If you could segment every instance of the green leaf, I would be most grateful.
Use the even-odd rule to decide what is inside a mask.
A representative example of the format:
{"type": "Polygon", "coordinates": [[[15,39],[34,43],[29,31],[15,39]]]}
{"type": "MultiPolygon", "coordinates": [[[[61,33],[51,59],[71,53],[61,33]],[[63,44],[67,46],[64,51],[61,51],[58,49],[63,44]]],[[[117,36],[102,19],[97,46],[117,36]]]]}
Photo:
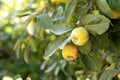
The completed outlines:
{"type": "Polygon", "coordinates": [[[86,69],[92,71],[101,71],[102,65],[102,63],[100,59],[98,59],[96,55],[93,55],[98,53],[91,52],[90,55],[85,55],[80,53],[80,57],[81,59],[83,64],[82,65],[84,64],[83,68],[85,66],[86,69]]]}
{"type": "Polygon", "coordinates": [[[52,33],[57,34],[55,35],[60,35],[65,33],[71,30],[70,28],[67,28],[65,23],[59,23],[55,25],[52,29],[52,33]]]}
{"type": "Polygon", "coordinates": [[[85,6],[81,6],[77,9],[77,13],[76,11],[77,15],[78,18],[79,16],[79,19],[83,19],[87,14],[88,8],[85,6]]]}
{"type": "Polygon", "coordinates": [[[30,35],[34,35],[36,31],[35,28],[36,30],[36,26],[34,21],[33,20],[31,21],[30,22],[27,27],[27,31],[30,35]]]}
{"type": "Polygon", "coordinates": [[[54,71],[54,75],[57,76],[60,70],[60,68],[61,67],[57,66],[54,71]]]}
{"type": "Polygon", "coordinates": [[[48,68],[43,72],[47,73],[53,70],[57,64],[57,62],[55,61],[51,63],[49,67],[48,65],[48,68]]]}
{"type": "Polygon", "coordinates": [[[68,27],[72,26],[71,25],[71,22],[73,14],[75,10],[78,0],[72,0],[67,6],[65,10],[65,20],[68,27]]]}
{"type": "Polygon", "coordinates": [[[111,18],[116,18],[116,17],[113,13],[111,9],[106,0],[96,0],[97,7],[99,8],[101,12],[111,18]]]}
{"type": "Polygon", "coordinates": [[[21,13],[20,13],[16,16],[21,17],[32,15],[30,14],[33,12],[23,12],[21,13]]]}
{"type": "Polygon", "coordinates": [[[64,11],[62,6],[59,6],[58,8],[54,10],[54,12],[52,16],[54,17],[54,22],[57,21],[65,19],[64,18],[64,11]]]}
{"type": "Polygon", "coordinates": [[[110,45],[108,49],[110,49],[108,50],[114,53],[118,53],[119,51],[119,50],[115,44],[111,39],[110,41],[110,45]]]}
{"type": "Polygon", "coordinates": [[[15,50],[17,58],[21,57],[20,56],[20,54],[22,41],[21,38],[19,41],[18,39],[14,46],[13,50],[15,50]]]}
{"type": "Polygon", "coordinates": [[[109,65],[111,66],[106,67],[106,70],[114,70],[116,65],[114,64],[116,63],[112,63],[112,64],[109,65]]]}
{"type": "Polygon", "coordinates": [[[99,79],[100,80],[112,80],[112,79],[115,75],[117,72],[118,71],[112,70],[107,70],[103,72],[99,79]]]}
{"type": "Polygon", "coordinates": [[[24,52],[24,59],[26,63],[29,63],[29,55],[27,47],[24,52]]]}
{"type": "Polygon", "coordinates": [[[101,36],[96,36],[95,41],[95,47],[99,48],[100,49],[107,49],[109,47],[110,43],[109,38],[105,35],[99,35],[101,36]]]}
{"type": "Polygon", "coordinates": [[[47,62],[48,61],[44,61],[41,65],[40,69],[42,70],[45,69],[47,62]]]}
{"type": "Polygon", "coordinates": [[[53,26],[53,21],[49,15],[50,14],[42,14],[38,16],[37,19],[37,24],[41,27],[45,28],[46,29],[51,29],[54,25],[53,26]]]}
{"type": "Polygon", "coordinates": [[[18,47],[15,52],[16,52],[16,54],[17,58],[21,58],[20,57],[21,45],[19,46],[18,47]]]}
{"type": "Polygon", "coordinates": [[[108,63],[109,62],[111,64],[115,63],[116,59],[115,60],[115,55],[111,54],[109,54],[106,59],[108,63]]]}
{"type": "Polygon", "coordinates": [[[108,3],[111,8],[117,11],[120,11],[120,0],[107,0],[108,3]]]}
{"type": "Polygon", "coordinates": [[[59,49],[65,38],[61,37],[58,38],[54,41],[50,42],[45,49],[45,54],[44,55],[45,57],[49,57],[53,55],[55,52],[55,51],[59,49]]]}
{"type": "Polygon", "coordinates": [[[60,61],[60,65],[59,65],[61,69],[64,69],[67,64],[67,61],[63,59],[60,61]]]}
{"type": "Polygon", "coordinates": [[[28,46],[29,44],[30,49],[34,52],[38,51],[37,50],[37,43],[36,42],[32,37],[29,41],[28,46]]]}
{"type": "Polygon", "coordinates": [[[110,20],[105,17],[105,16],[93,14],[88,14],[83,20],[83,22],[85,26],[85,27],[88,31],[94,35],[98,34],[99,35],[103,34],[104,33],[108,30],[109,26],[110,20]]]}
{"type": "Polygon", "coordinates": [[[22,75],[18,74],[14,76],[14,80],[20,79],[22,77],[20,76],[22,75]]]}
{"type": "Polygon", "coordinates": [[[92,46],[92,45],[90,41],[88,42],[83,46],[80,46],[78,47],[80,52],[87,55],[87,53],[88,55],[91,50],[92,46]]]}
{"type": "Polygon", "coordinates": [[[44,34],[44,29],[39,27],[37,30],[38,30],[38,35],[37,33],[36,38],[38,38],[42,41],[46,40],[45,39],[44,34]]]}
{"type": "Polygon", "coordinates": [[[21,40],[17,40],[17,41],[14,46],[13,49],[14,50],[16,50],[18,48],[22,41],[21,40]]]}
{"type": "Polygon", "coordinates": [[[63,14],[64,10],[63,12],[63,8],[64,7],[60,6],[54,11],[55,18],[63,14]]]}
{"type": "Polygon", "coordinates": [[[64,40],[60,47],[60,49],[63,49],[65,45],[69,42],[70,42],[71,39],[70,36],[68,38],[64,40]]]}

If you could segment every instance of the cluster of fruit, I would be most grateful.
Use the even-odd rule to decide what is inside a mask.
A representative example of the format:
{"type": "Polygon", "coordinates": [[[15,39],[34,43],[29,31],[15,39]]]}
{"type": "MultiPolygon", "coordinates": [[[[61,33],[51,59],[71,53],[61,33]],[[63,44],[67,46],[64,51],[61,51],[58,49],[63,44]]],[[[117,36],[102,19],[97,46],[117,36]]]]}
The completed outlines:
{"type": "Polygon", "coordinates": [[[67,60],[75,60],[78,56],[78,51],[77,46],[83,46],[87,43],[89,39],[89,35],[87,31],[84,27],[78,27],[74,29],[73,29],[71,33],[71,40],[72,42],[71,43],[67,43],[63,49],[62,52],[62,56],[67,60]]]}
{"type": "MultiPolygon", "coordinates": [[[[64,49],[62,50],[62,54],[65,59],[68,60],[75,60],[78,56],[78,51],[77,46],[83,46],[88,42],[89,38],[89,36],[87,30],[83,27],[79,27],[74,29],[73,30],[71,33],[71,40],[72,42],[65,45],[64,49]]],[[[119,3],[119,0],[114,1],[112,0],[97,0],[95,1],[97,6],[99,9],[99,10],[97,9],[92,11],[92,14],[99,14],[99,11],[103,14],[107,16],[107,17],[112,19],[116,19],[120,18],[120,11],[119,7],[120,5],[116,3],[119,3]]]]}

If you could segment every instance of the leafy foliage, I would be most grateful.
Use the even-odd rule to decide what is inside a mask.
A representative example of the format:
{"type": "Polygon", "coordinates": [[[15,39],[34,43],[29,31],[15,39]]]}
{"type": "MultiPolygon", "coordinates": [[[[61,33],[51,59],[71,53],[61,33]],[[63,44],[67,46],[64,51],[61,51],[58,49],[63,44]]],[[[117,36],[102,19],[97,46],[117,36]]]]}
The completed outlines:
{"type": "Polygon", "coordinates": [[[12,0],[8,1],[2,0],[0,2],[0,10],[1,8],[0,15],[0,54],[0,79],[3,80],[4,77],[8,77],[12,78],[16,80],[21,77],[24,80],[29,80],[30,77],[33,80],[60,80],[64,79],[69,80],[119,80],[117,76],[120,72],[120,53],[119,55],[120,49],[120,20],[116,19],[115,15],[111,14],[112,9],[118,10],[119,3],[116,2],[119,0],[65,0],[61,0],[57,2],[52,2],[51,0],[12,0]],[[72,44],[71,37],[71,31],[78,27],[85,27],[89,34],[89,40],[84,46],[79,46],[75,45],[78,49],[78,53],[79,57],[75,60],[71,61],[68,61],[63,58],[61,53],[63,48],[68,42],[72,44]],[[90,13],[94,10],[100,10],[99,14],[94,14],[90,13]],[[45,5],[39,4],[43,1],[45,5]],[[105,12],[104,14],[101,12],[105,12]],[[108,6],[111,5],[111,7],[108,6]]]}
{"type": "Polygon", "coordinates": [[[113,8],[115,10],[120,11],[120,8],[119,10],[120,6],[120,1],[118,0],[114,1],[110,0],[107,0],[107,1],[111,8],[113,8]]]}

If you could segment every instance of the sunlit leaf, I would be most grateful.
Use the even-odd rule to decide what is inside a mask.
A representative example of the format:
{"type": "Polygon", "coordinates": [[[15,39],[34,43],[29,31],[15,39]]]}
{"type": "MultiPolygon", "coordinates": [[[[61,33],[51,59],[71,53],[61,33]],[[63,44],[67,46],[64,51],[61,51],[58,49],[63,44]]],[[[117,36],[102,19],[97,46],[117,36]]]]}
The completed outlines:
{"type": "Polygon", "coordinates": [[[17,52],[16,53],[17,58],[21,57],[20,56],[21,47],[22,41],[23,40],[17,40],[17,42],[15,44],[13,49],[17,52]]]}
{"type": "Polygon", "coordinates": [[[34,35],[35,33],[36,26],[34,21],[33,20],[31,21],[30,22],[27,27],[27,30],[30,35],[34,35]]]}
{"type": "Polygon", "coordinates": [[[64,59],[60,61],[60,68],[63,69],[64,69],[67,63],[66,60],[65,61],[64,59]]]}
{"type": "Polygon", "coordinates": [[[104,33],[108,30],[110,22],[111,21],[104,16],[97,14],[99,15],[93,14],[88,14],[83,20],[83,22],[87,30],[94,35],[98,34],[99,35],[103,34],[104,33]]]}
{"type": "Polygon", "coordinates": [[[63,12],[63,7],[61,6],[59,6],[56,11],[56,17],[59,15],[63,14],[64,10],[63,12]]]}
{"type": "Polygon", "coordinates": [[[41,64],[40,68],[41,70],[45,69],[47,61],[45,61],[41,64]]]}
{"type": "Polygon", "coordinates": [[[63,12],[64,14],[63,8],[64,7],[60,6],[55,10],[54,11],[53,16],[55,17],[54,20],[55,21],[63,19],[63,12]]]}
{"type": "Polygon", "coordinates": [[[53,27],[54,27],[53,22],[53,21],[49,15],[47,14],[42,14],[38,16],[37,19],[37,24],[41,27],[46,28],[44,29],[49,29],[53,27]]]}
{"type": "Polygon", "coordinates": [[[51,66],[47,66],[49,67],[43,72],[47,73],[53,70],[55,67],[57,63],[58,62],[53,62],[49,65],[51,66]]]}
{"type": "Polygon", "coordinates": [[[68,27],[70,27],[71,23],[71,20],[76,7],[78,0],[72,0],[67,6],[65,10],[65,20],[68,27]]]}
{"type": "Polygon", "coordinates": [[[104,71],[100,77],[99,80],[112,80],[112,79],[115,75],[117,72],[118,71],[112,70],[106,70],[108,71],[104,71]]]}
{"type": "Polygon", "coordinates": [[[67,32],[71,30],[70,28],[66,27],[65,23],[58,23],[60,24],[56,24],[52,29],[52,32],[57,35],[60,35],[67,32]]]}
{"type": "Polygon", "coordinates": [[[25,12],[21,13],[16,16],[21,17],[27,16],[31,14],[31,12],[25,12]]]}
{"type": "Polygon", "coordinates": [[[114,70],[115,68],[115,63],[112,63],[111,65],[106,68],[106,70],[114,70]]]}
{"type": "Polygon", "coordinates": [[[37,43],[36,42],[32,37],[29,41],[28,46],[29,44],[30,49],[34,52],[38,51],[37,50],[37,43]]]}
{"type": "Polygon", "coordinates": [[[45,50],[45,52],[44,56],[48,57],[52,56],[55,52],[55,51],[59,49],[64,40],[64,38],[62,37],[57,38],[55,41],[50,42],[47,46],[45,50]]]}
{"type": "Polygon", "coordinates": [[[83,19],[87,14],[88,8],[84,6],[80,6],[82,7],[78,7],[77,12],[76,12],[78,17],[80,18],[78,19],[83,19]]]}
{"type": "Polygon", "coordinates": [[[115,19],[113,18],[117,18],[116,14],[115,16],[111,8],[107,2],[107,0],[96,0],[97,7],[99,8],[102,13],[109,17],[115,19]]]}
{"type": "Polygon", "coordinates": [[[63,49],[65,45],[69,42],[70,42],[71,39],[70,36],[68,38],[64,40],[60,47],[60,49],[63,49]]]}
{"type": "Polygon", "coordinates": [[[14,46],[13,49],[16,50],[21,43],[21,40],[17,40],[17,41],[14,46]]]}
{"type": "Polygon", "coordinates": [[[29,63],[29,56],[28,49],[25,49],[24,54],[24,59],[26,63],[29,63]]]}
{"type": "Polygon", "coordinates": [[[60,67],[58,65],[55,69],[54,74],[55,75],[57,76],[60,70],[60,67]]]}

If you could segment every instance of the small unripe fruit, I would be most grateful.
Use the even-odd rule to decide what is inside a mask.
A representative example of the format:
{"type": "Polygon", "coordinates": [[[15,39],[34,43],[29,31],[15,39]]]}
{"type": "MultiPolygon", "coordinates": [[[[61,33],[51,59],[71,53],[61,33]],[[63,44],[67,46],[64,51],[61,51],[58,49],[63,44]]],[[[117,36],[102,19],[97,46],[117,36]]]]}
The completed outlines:
{"type": "Polygon", "coordinates": [[[120,73],[117,74],[118,79],[120,79],[120,73]]]}
{"type": "Polygon", "coordinates": [[[5,32],[7,33],[11,33],[12,31],[12,27],[9,27],[9,26],[5,28],[5,32]]]}
{"type": "Polygon", "coordinates": [[[89,39],[89,35],[87,31],[84,27],[80,27],[73,29],[73,31],[71,33],[71,38],[72,42],[76,45],[81,46],[85,45],[88,41],[89,39]]]}
{"type": "Polygon", "coordinates": [[[73,44],[71,43],[67,43],[69,44],[66,44],[62,51],[62,56],[67,60],[75,60],[78,56],[78,51],[77,47],[73,44]]]}
{"type": "Polygon", "coordinates": [[[92,14],[99,14],[99,10],[94,10],[93,9],[92,14]]]}

